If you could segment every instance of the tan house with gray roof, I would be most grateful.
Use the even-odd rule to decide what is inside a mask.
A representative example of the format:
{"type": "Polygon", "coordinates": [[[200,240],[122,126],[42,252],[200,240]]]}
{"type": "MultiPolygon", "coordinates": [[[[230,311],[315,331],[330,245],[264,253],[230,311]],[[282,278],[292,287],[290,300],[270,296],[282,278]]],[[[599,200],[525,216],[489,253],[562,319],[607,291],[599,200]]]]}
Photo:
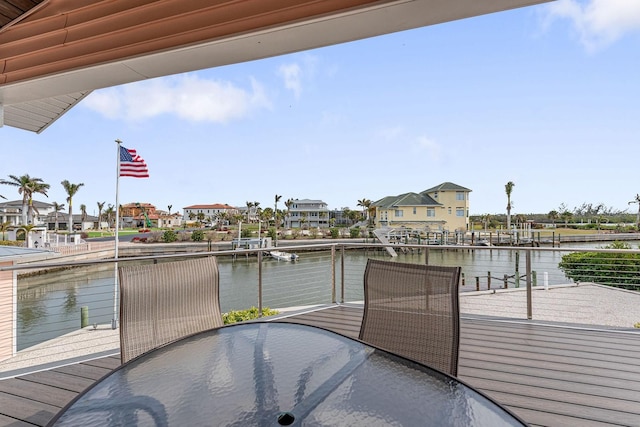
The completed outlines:
{"type": "Polygon", "coordinates": [[[445,182],[441,184],[418,193],[411,192],[393,196],[388,196],[372,203],[375,208],[375,215],[374,219],[376,228],[387,227],[397,228],[402,227],[428,231],[467,231],[469,226],[469,194],[472,190],[450,182],[445,182]]]}

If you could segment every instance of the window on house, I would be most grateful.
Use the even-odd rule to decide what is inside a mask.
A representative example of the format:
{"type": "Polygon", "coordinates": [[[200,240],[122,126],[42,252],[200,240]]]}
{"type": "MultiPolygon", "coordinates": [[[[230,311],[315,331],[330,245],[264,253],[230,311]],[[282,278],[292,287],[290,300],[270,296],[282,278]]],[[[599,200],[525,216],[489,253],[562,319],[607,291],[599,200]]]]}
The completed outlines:
{"type": "Polygon", "coordinates": [[[397,217],[403,217],[403,210],[395,210],[394,212],[394,216],[397,217]]]}
{"type": "Polygon", "coordinates": [[[448,214],[451,215],[452,213],[452,209],[450,206],[448,209],[448,214]]]}
{"type": "Polygon", "coordinates": [[[434,217],[436,216],[435,209],[433,208],[427,208],[427,217],[434,217]]]}
{"type": "Polygon", "coordinates": [[[465,212],[463,208],[457,208],[456,211],[456,216],[459,217],[463,217],[465,216],[465,212]]]}
{"type": "Polygon", "coordinates": [[[456,192],[456,200],[460,201],[464,201],[465,199],[465,193],[463,192],[456,192]]]}
{"type": "Polygon", "coordinates": [[[413,207],[413,213],[415,216],[417,208],[415,207],[413,207]]]}

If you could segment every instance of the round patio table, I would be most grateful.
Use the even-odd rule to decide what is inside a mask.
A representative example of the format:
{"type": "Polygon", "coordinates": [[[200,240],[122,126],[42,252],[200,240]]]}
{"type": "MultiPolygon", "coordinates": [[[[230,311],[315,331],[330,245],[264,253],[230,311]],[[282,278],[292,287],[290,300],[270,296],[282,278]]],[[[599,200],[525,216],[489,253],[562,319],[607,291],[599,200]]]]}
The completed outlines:
{"type": "Polygon", "coordinates": [[[54,426],[83,425],[131,425],[210,426],[289,425],[332,426],[378,425],[413,426],[524,426],[521,420],[492,400],[459,380],[436,370],[339,334],[316,327],[280,322],[251,322],[210,330],[187,337],[146,353],[126,363],[97,382],[63,409],[49,424],[54,426]]]}

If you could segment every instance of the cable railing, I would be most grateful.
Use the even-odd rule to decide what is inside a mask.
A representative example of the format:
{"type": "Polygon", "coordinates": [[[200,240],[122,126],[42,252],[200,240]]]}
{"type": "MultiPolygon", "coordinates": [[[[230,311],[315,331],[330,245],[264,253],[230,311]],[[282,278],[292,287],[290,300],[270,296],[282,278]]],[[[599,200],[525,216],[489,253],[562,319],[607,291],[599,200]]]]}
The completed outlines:
{"type": "MultiPolygon", "coordinates": [[[[269,248],[173,254],[60,262],[53,260],[14,265],[0,264],[0,283],[12,292],[0,299],[0,354],[4,360],[19,355],[34,366],[56,356],[65,359],[69,345],[80,348],[84,354],[118,351],[117,320],[118,307],[115,271],[116,264],[162,262],[190,257],[217,256],[220,274],[220,302],[222,311],[271,308],[282,312],[297,307],[342,303],[361,303],[363,299],[363,277],[367,259],[371,258],[423,264],[461,266],[463,275],[460,285],[462,313],[535,320],[546,316],[549,310],[563,311],[562,300],[551,309],[540,299],[536,305],[540,290],[569,287],[592,282],[610,289],[616,288],[637,298],[640,294],[640,250],[614,249],[462,246],[393,244],[397,257],[389,257],[384,245],[369,243],[331,243],[280,247],[278,249],[298,254],[298,261],[279,261],[269,256],[269,248]],[[518,296],[520,302],[506,301],[476,296],[510,292],[518,296]],[[76,336],[72,344],[61,344],[61,337],[76,336]],[[1,341],[3,335],[11,335],[11,341],[1,341]]],[[[602,302],[593,298],[577,308],[585,314],[595,311],[602,302]]],[[[633,328],[633,321],[622,324],[608,324],[607,315],[596,320],[603,326],[633,328]]],[[[10,365],[0,360],[0,373],[10,365]]],[[[635,307],[636,321],[640,323],[640,309],[635,307]]],[[[579,324],[584,322],[584,317],[577,317],[579,324]]]]}

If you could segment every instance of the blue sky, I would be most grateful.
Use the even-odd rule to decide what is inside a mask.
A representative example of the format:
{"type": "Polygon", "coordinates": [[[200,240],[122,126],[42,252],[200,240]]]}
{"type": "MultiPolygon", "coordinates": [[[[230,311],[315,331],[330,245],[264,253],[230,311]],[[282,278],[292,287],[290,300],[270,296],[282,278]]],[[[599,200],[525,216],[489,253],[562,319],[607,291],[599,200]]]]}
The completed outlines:
{"type": "MultiPolygon", "coordinates": [[[[512,213],[547,213],[563,204],[570,209],[587,202],[637,213],[637,205],[628,205],[640,191],[639,166],[640,152],[640,0],[560,0],[552,3],[462,20],[284,56],[184,74],[95,91],[40,135],[8,127],[0,128],[1,165],[0,176],[30,174],[52,185],[45,201],[66,203],[61,180],[85,184],[73,199],[76,208],[85,203],[89,213],[97,213],[97,202],[115,203],[116,138],[127,148],[135,148],[150,166],[150,179],[121,178],[119,203],[146,202],[174,211],[193,204],[218,203],[245,206],[247,201],[273,206],[275,193],[286,198],[322,199],[333,209],[356,206],[360,198],[372,199],[426,189],[448,180],[471,189],[471,214],[506,212],[505,183],[514,182],[512,213]]],[[[20,198],[13,187],[0,186],[0,193],[11,200],[20,198]]]]}

